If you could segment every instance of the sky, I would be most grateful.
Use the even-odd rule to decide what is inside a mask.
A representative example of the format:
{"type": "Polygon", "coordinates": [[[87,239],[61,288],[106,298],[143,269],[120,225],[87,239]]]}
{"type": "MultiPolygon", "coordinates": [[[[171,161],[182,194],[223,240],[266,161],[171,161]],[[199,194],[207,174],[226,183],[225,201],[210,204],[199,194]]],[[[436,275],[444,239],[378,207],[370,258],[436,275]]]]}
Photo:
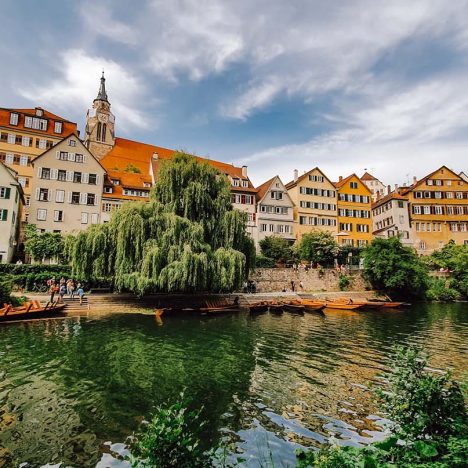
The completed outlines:
{"type": "Polygon", "coordinates": [[[332,179],[367,170],[387,184],[402,184],[424,176],[444,164],[456,171],[468,171],[468,0],[288,0],[79,0],[0,0],[2,15],[0,34],[0,107],[43,107],[75,122],[84,130],[86,113],[97,93],[101,71],[105,70],[107,92],[116,118],[116,136],[176,149],[238,165],[247,165],[251,180],[256,186],[278,173],[285,183],[292,179],[294,168],[300,173],[318,166],[332,179]]]}

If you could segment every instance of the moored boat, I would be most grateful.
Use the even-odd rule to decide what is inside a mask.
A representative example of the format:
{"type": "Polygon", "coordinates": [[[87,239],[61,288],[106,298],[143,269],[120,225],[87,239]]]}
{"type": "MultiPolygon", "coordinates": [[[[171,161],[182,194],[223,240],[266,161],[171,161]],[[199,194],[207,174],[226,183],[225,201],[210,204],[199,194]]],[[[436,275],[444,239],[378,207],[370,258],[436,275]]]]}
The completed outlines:
{"type": "Polygon", "coordinates": [[[260,302],[253,304],[249,305],[249,309],[250,313],[260,313],[267,312],[269,307],[269,306],[268,302],[266,302],[262,301],[264,302],[260,302]]]}
{"type": "Polygon", "coordinates": [[[52,317],[63,312],[67,304],[48,303],[44,306],[41,306],[38,301],[34,301],[26,303],[22,306],[18,307],[14,307],[5,304],[4,308],[0,309],[0,321],[21,320],[25,320],[37,318],[43,318],[52,317]]]}
{"type": "Polygon", "coordinates": [[[270,303],[268,308],[271,313],[278,314],[282,314],[283,312],[283,308],[284,304],[280,303],[270,303]]]}
{"type": "Polygon", "coordinates": [[[305,310],[305,312],[320,312],[325,308],[325,304],[320,302],[312,301],[302,301],[302,305],[304,306],[305,310]]]}
{"type": "Polygon", "coordinates": [[[299,303],[284,303],[283,305],[283,309],[288,312],[303,314],[305,309],[305,306],[299,303]]]}
{"type": "Polygon", "coordinates": [[[356,310],[362,308],[363,306],[359,304],[338,302],[325,302],[325,307],[329,309],[346,310],[356,310]]]}

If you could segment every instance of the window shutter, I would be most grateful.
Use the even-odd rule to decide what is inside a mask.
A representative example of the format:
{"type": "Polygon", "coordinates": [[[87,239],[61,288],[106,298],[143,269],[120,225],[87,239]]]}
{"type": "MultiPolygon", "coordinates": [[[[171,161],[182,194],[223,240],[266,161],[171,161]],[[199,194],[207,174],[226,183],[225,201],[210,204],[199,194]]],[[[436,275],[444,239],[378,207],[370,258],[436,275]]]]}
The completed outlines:
{"type": "Polygon", "coordinates": [[[51,178],[52,180],[56,180],[58,176],[58,169],[51,169],[51,178]]]}
{"type": "Polygon", "coordinates": [[[68,203],[71,203],[72,201],[72,192],[68,192],[68,203]]]}
{"type": "Polygon", "coordinates": [[[5,197],[3,198],[8,199],[10,198],[10,196],[11,188],[6,188],[5,191],[5,197]]]}
{"type": "Polygon", "coordinates": [[[38,187],[36,190],[36,200],[39,200],[40,190],[38,187]]]}
{"type": "Polygon", "coordinates": [[[87,193],[80,193],[80,204],[86,204],[87,202],[87,193]]]}
{"type": "Polygon", "coordinates": [[[7,218],[8,210],[4,209],[2,211],[2,221],[7,221],[7,218]]]}
{"type": "Polygon", "coordinates": [[[82,176],[82,183],[88,184],[89,182],[89,174],[87,173],[83,173],[82,176]]]}
{"type": "Polygon", "coordinates": [[[51,189],[49,189],[48,192],[48,201],[52,201],[53,199],[53,195],[54,191],[51,189]]]}
{"type": "Polygon", "coordinates": [[[38,170],[37,174],[38,178],[41,178],[42,176],[42,167],[39,167],[38,170]]]}
{"type": "Polygon", "coordinates": [[[71,171],[66,171],[66,181],[71,182],[73,181],[73,172],[71,171]]]}
{"type": "Polygon", "coordinates": [[[60,151],[56,151],[56,159],[60,159],[60,151]]]}
{"type": "Polygon", "coordinates": [[[99,184],[100,180],[100,176],[98,175],[96,175],[96,184],[99,184]]]}
{"type": "Polygon", "coordinates": [[[81,155],[83,156],[83,163],[86,163],[87,156],[85,154],[81,155]]]}

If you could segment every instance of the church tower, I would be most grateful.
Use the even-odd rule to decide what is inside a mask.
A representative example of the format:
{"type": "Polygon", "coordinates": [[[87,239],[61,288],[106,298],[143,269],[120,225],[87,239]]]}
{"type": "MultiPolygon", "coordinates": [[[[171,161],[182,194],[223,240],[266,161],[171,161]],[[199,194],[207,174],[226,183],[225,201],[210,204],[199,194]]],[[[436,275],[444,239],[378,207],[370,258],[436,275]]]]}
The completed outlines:
{"type": "Polygon", "coordinates": [[[114,130],[115,122],[115,118],[110,109],[111,106],[108,99],[105,87],[105,78],[103,71],[100,81],[99,91],[96,99],[94,99],[92,108],[87,111],[87,119],[85,133],[85,144],[92,154],[99,160],[103,158],[113,147],[115,143],[115,134],[114,130]]]}

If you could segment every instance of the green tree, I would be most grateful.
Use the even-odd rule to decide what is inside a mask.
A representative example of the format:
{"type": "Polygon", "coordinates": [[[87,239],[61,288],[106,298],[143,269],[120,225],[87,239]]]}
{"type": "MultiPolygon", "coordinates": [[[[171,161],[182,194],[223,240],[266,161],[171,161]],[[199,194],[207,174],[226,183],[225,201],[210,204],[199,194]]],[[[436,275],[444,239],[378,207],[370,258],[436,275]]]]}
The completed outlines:
{"type": "Polygon", "coordinates": [[[36,225],[32,224],[27,224],[25,231],[25,251],[30,254],[34,261],[39,262],[52,259],[61,259],[64,251],[64,244],[62,236],[60,233],[54,233],[46,232],[42,233],[38,231],[36,225]]]}
{"type": "Polygon", "coordinates": [[[273,236],[268,236],[261,240],[259,243],[262,255],[266,257],[271,258],[277,261],[283,260],[288,260],[292,255],[290,246],[288,242],[284,238],[277,236],[271,235],[273,236]]]}
{"type": "Polygon", "coordinates": [[[333,264],[335,258],[339,252],[339,247],[332,234],[325,231],[317,231],[309,233],[303,235],[297,249],[297,255],[302,260],[312,261],[315,263],[320,263],[324,265],[329,265],[333,264]]]}
{"type": "Polygon", "coordinates": [[[73,249],[72,262],[74,272],[77,276],[90,279],[113,278],[117,290],[127,289],[141,295],[150,291],[181,292],[206,290],[219,291],[230,291],[240,287],[254,256],[253,242],[245,233],[246,214],[232,208],[229,186],[224,176],[206,163],[200,163],[193,157],[179,152],[174,158],[163,165],[149,202],[123,204],[121,209],[113,213],[110,223],[90,227],[78,235],[73,249]]]}
{"type": "Polygon", "coordinates": [[[363,251],[364,265],[364,272],[365,276],[375,289],[384,291],[390,296],[396,298],[405,298],[410,297],[421,298],[425,296],[428,284],[428,274],[425,266],[413,249],[403,246],[397,236],[389,239],[382,239],[378,238],[374,239],[371,245],[363,251]]]}

